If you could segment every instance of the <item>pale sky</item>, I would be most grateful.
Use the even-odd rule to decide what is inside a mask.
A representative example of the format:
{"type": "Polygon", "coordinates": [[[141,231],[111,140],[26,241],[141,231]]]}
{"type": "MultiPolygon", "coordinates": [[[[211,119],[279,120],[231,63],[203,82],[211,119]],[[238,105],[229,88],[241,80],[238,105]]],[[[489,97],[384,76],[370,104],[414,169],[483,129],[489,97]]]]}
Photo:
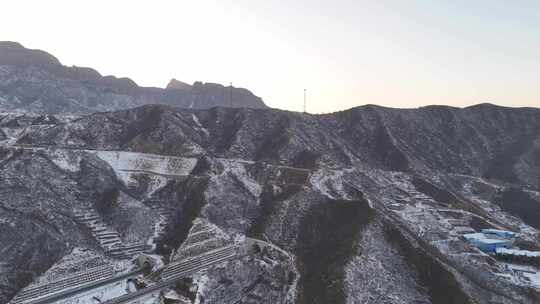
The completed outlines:
{"type": "Polygon", "coordinates": [[[414,107],[431,104],[462,106],[485,102],[511,106],[540,106],[540,0],[335,0],[331,1],[309,0],[282,1],[274,0],[195,0],[191,1],[169,0],[138,1],[134,0],[1,0],[0,40],[18,41],[27,47],[45,50],[54,55],[64,64],[93,67],[103,74],[131,78],[140,85],[164,87],[172,77],[190,83],[198,80],[248,88],[263,99],[271,107],[296,111],[302,110],[304,88],[308,89],[308,111],[313,113],[332,112],[366,104],[376,104],[394,107],[414,107]]]}

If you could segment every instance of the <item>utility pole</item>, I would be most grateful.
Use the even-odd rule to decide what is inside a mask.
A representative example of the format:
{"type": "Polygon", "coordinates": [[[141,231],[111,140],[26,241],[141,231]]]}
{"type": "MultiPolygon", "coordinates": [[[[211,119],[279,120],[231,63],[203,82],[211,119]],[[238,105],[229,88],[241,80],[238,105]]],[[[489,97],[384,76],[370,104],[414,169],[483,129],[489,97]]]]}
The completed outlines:
{"type": "Polygon", "coordinates": [[[304,89],[304,98],[303,111],[304,113],[308,112],[306,110],[307,105],[306,102],[306,97],[307,91],[308,90],[304,89]]]}
{"type": "Polygon", "coordinates": [[[233,84],[234,83],[230,82],[229,93],[229,106],[232,107],[233,107],[232,100],[232,86],[233,84]]]}

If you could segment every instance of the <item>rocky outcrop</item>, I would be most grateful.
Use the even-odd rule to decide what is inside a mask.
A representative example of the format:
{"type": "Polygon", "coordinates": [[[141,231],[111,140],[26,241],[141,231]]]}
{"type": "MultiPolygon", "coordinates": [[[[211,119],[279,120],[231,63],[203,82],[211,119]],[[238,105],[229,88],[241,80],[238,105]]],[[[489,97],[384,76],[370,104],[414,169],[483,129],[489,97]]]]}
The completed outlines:
{"type": "Polygon", "coordinates": [[[191,88],[191,86],[189,84],[185,83],[173,78],[168,84],[166,87],[167,90],[186,90],[191,88]]]}

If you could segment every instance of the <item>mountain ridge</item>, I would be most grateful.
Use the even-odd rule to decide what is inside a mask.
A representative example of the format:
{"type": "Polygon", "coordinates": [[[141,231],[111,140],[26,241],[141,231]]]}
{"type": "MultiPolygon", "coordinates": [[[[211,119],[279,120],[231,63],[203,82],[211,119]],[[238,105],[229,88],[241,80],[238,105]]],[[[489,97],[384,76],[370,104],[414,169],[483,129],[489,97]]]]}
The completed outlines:
{"type": "Polygon", "coordinates": [[[0,42],[0,110],[7,111],[58,114],[86,114],[97,112],[126,109],[147,104],[167,104],[190,108],[208,108],[217,106],[267,108],[261,99],[246,89],[230,87],[209,83],[197,82],[193,86],[188,85],[178,86],[173,90],[160,88],[142,87],[129,78],[118,78],[114,76],[103,76],[97,71],[91,68],[73,66],[69,67],[62,65],[59,60],[44,51],[26,49],[21,44],[13,42],[0,42]]]}
{"type": "MultiPolygon", "coordinates": [[[[350,166],[360,162],[391,170],[407,171],[411,165],[417,170],[428,168],[440,170],[451,169],[453,173],[463,173],[488,176],[496,168],[500,168],[496,160],[503,160],[514,166],[525,160],[520,157],[526,157],[529,163],[540,165],[534,156],[536,152],[540,126],[540,109],[508,108],[490,105],[490,113],[481,107],[453,108],[432,106],[415,109],[397,109],[380,107],[364,106],[330,114],[311,115],[274,109],[239,109],[215,108],[204,110],[192,110],[162,105],[147,105],[135,109],[94,114],[76,121],[87,126],[83,137],[91,142],[75,138],[71,139],[93,149],[101,149],[105,147],[93,145],[100,133],[91,126],[107,127],[114,120],[117,130],[109,134],[117,134],[118,140],[108,139],[108,147],[117,150],[130,149],[139,152],[164,153],[170,155],[185,156],[184,151],[193,144],[199,149],[214,151],[214,156],[233,157],[256,160],[267,160],[278,163],[285,158],[291,166],[291,161],[304,150],[318,154],[318,158],[325,158],[331,150],[332,163],[337,161],[340,166],[350,166]],[[160,142],[172,142],[176,138],[175,146],[180,150],[137,150],[135,143],[122,137],[122,132],[128,134],[133,132],[138,141],[150,140],[149,144],[159,144],[149,137],[152,132],[162,133],[166,130],[171,138],[160,142]],[[194,124],[196,128],[209,132],[205,139],[189,126],[194,124]],[[519,141],[523,150],[518,153],[513,146],[519,141]],[[256,137],[267,137],[270,142],[260,141],[256,137]]],[[[36,145],[42,144],[33,138],[40,138],[60,146],[66,146],[64,134],[71,127],[67,124],[36,133],[28,132],[21,142],[36,145]]],[[[518,181],[522,183],[526,180],[540,189],[540,176],[525,168],[517,173],[510,167],[504,169],[506,182],[518,181]]]]}

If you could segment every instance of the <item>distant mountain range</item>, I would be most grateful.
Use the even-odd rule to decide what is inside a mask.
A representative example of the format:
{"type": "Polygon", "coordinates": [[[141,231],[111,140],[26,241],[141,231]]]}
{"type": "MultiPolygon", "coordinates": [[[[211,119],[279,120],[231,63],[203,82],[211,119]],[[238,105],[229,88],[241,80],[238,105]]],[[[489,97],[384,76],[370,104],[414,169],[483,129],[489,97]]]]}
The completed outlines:
{"type": "Polygon", "coordinates": [[[165,89],[138,86],[134,81],[128,78],[117,78],[113,76],[103,76],[92,68],[78,67],[69,67],[62,65],[58,59],[44,51],[27,49],[17,42],[0,42],[0,111],[9,112],[24,112],[58,114],[62,113],[79,114],[126,109],[148,104],[163,104],[187,108],[203,109],[218,106],[256,108],[267,108],[262,99],[245,89],[224,86],[219,84],[195,82],[192,86],[173,79],[165,89]]]}

